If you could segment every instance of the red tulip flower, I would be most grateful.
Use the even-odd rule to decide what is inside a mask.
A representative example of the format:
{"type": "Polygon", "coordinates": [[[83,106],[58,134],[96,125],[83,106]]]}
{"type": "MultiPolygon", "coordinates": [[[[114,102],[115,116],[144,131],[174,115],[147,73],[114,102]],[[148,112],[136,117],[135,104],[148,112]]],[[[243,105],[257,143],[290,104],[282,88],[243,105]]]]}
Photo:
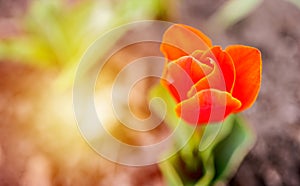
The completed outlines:
{"type": "Polygon", "coordinates": [[[262,65],[261,54],[259,50],[252,47],[240,45],[235,45],[229,46],[224,50],[219,46],[213,46],[211,41],[207,36],[197,29],[181,24],[176,24],[168,28],[164,34],[161,49],[167,60],[162,79],[162,85],[166,87],[177,103],[175,110],[178,116],[189,123],[194,124],[203,124],[222,121],[230,114],[240,112],[252,106],[257,97],[260,87],[261,81],[262,65]]]}

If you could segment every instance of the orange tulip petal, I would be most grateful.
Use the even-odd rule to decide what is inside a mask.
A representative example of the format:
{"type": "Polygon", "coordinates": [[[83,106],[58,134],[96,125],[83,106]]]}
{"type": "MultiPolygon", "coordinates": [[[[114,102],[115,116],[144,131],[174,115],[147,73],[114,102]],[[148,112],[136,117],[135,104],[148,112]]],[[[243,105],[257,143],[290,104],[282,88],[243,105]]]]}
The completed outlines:
{"type": "Polygon", "coordinates": [[[204,34],[200,31],[192,27],[180,24],[174,24],[166,30],[164,34],[163,39],[161,46],[161,50],[167,59],[172,60],[174,60],[192,53],[196,50],[206,50],[212,46],[211,40],[204,34]]]}
{"type": "Polygon", "coordinates": [[[252,106],[258,95],[259,90],[261,82],[262,64],[261,54],[259,50],[255,48],[246,46],[238,45],[229,46],[226,50],[230,55],[233,60],[235,66],[236,72],[236,80],[232,92],[233,97],[237,98],[241,101],[242,105],[237,111],[238,112],[242,111],[252,106]]]}
{"type": "Polygon", "coordinates": [[[195,93],[205,89],[210,89],[210,88],[231,92],[235,79],[235,69],[234,64],[229,54],[221,49],[221,47],[217,46],[212,48],[205,54],[205,59],[209,58],[213,64],[214,65],[214,69],[210,74],[199,81],[192,87],[188,95],[192,97],[195,93]]]}
{"type": "Polygon", "coordinates": [[[210,50],[203,51],[199,50],[194,51],[191,55],[192,56],[199,61],[201,61],[201,63],[205,64],[213,68],[214,66],[213,62],[212,64],[211,62],[211,58],[206,56],[213,56],[212,51],[210,50]]]}
{"type": "Polygon", "coordinates": [[[214,89],[207,90],[203,90],[199,92],[192,97],[178,104],[175,109],[177,115],[182,118],[189,123],[194,124],[205,124],[209,122],[218,122],[223,120],[227,116],[241,106],[241,102],[233,97],[230,93],[214,89]]]}
{"type": "Polygon", "coordinates": [[[194,58],[190,56],[186,56],[179,58],[179,59],[167,64],[165,71],[162,78],[162,84],[172,93],[178,103],[179,101],[187,98],[187,93],[194,84],[195,83],[204,77],[212,71],[212,68],[206,65],[201,63],[194,58]]]}
{"type": "Polygon", "coordinates": [[[171,66],[175,64],[179,65],[182,69],[184,69],[187,74],[189,74],[189,75],[194,83],[198,82],[201,79],[210,73],[210,72],[214,69],[209,66],[200,62],[194,58],[190,56],[188,57],[184,57],[171,63],[169,63],[169,66],[171,66]]]}

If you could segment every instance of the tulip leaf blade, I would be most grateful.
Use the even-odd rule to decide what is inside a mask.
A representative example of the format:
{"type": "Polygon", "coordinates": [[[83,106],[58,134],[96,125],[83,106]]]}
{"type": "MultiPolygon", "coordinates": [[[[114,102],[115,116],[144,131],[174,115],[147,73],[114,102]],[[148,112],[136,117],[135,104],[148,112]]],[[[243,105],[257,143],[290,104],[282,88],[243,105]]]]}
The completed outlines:
{"type": "Polygon", "coordinates": [[[228,136],[227,136],[214,147],[213,152],[215,168],[216,172],[215,174],[214,181],[224,181],[234,174],[242,161],[250,150],[254,144],[255,140],[255,136],[253,132],[244,119],[237,115],[233,115],[232,128],[228,136]]]}

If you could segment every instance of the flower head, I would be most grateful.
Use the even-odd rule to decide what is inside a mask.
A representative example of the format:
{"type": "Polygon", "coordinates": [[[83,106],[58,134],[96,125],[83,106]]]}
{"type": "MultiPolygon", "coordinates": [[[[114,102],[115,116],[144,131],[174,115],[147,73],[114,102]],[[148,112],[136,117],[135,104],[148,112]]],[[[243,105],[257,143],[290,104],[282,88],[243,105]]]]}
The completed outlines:
{"type": "Polygon", "coordinates": [[[224,50],[219,46],[213,46],[211,40],[204,34],[200,31],[192,27],[180,24],[176,24],[168,28],[164,34],[161,49],[167,60],[162,80],[161,82],[173,96],[177,103],[175,110],[179,117],[192,124],[202,124],[221,121],[230,114],[240,112],[252,106],[257,97],[260,87],[261,81],[262,65],[261,54],[259,50],[252,47],[240,45],[235,45],[229,46],[224,50]]]}

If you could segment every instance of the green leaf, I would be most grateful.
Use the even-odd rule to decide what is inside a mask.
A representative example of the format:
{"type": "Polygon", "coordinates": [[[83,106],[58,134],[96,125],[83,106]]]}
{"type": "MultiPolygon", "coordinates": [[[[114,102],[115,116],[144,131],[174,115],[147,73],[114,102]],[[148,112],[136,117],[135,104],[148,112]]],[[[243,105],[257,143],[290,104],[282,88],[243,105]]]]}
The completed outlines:
{"type": "Polygon", "coordinates": [[[240,117],[236,115],[233,115],[232,128],[228,136],[227,136],[214,147],[213,152],[215,167],[216,172],[214,180],[217,181],[226,181],[229,177],[233,175],[242,161],[246,155],[250,150],[255,142],[255,138],[254,134],[245,121],[240,117]]]}
{"type": "Polygon", "coordinates": [[[177,144],[181,145],[185,145],[176,156],[181,158],[185,165],[183,165],[191,170],[199,171],[199,166],[192,166],[197,162],[202,164],[202,176],[195,184],[195,181],[183,175],[178,164],[180,161],[171,160],[166,160],[166,164],[162,170],[163,174],[167,176],[168,183],[175,185],[178,180],[180,184],[189,185],[189,184],[201,186],[210,185],[220,181],[220,182],[225,181],[236,171],[239,165],[252,146],[255,140],[255,137],[245,121],[239,116],[232,114],[226,118],[225,122],[198,127],[194,127],[186,123],[176,116],[174,109],[176,104],[174,100],[166,89],[160,85],[156,85],[150,92],[150,99],[159,98],[163,100],[164,104],[152,104],[152,109],[157,115],[161,116],[161,113],[167,112],[163,119],[173,130],[180,126],[180,131],[176,136],[177,144]],[[199,155],[195,156],[194,150],[199,146],[199,155]],[[173,173],[165,173],[165,171],[170,171],[173,173]]]}
{"type": "MultiPolygon", "coordinates": [[[[200,136],[199,131],[197,131],[197,127],[192,125],[188,124],[176,115],[175,110],[176,103],[174,99],[166,89],[161,85],[159,84],[151,89],[149,96],[149,100],[152,101],[151,105],[151,109],[155,112],[158,117],[163,117],[164,121],[170,128],[173,131],[172,134],[175,138],[176,149],[180,150],[175,156],[170,159],[166,160],[173,167],[174,171],[176,171],[178,176],[183,179],[184,185],[188,185],[189,182],[193,186],[195,181],[190,179],[183,173],[179,171],[182,167],[178,167],[180,162],[184,161],[184,166],[188,172],[193,172],[193,170],[198,170],[202,163],[202,159],[197,157],[193,152],[198,145],[200,136]],[[155,102],[153,101],[160,98],[161,102],[155,102]],[[162,113],[167,113],[163,116],[162,113]]],[[[163,172],[166,170],[162,170],[163,172]]]]}
{"type": "MultiPolygon", "coordinates": [[[[214,177],[215,173],[214,164],[214,160],[213,156],[209,156],[206,160],[202,160],[204,161],[203,165],[204,169],[204,174],[200,180],[199,178],[199,181],[194,185],[197,186],[207,186],[211,185],[211,183],[214,177]]],[[[205,159],[204,157],[203,159],[205,159]]]]}
{"type": "Polygon", "coordinates": [[[232,128],[233,122],[235,116],[232,114],[227,117],[224,122],[222,122],[211,124],[204,126],[203,127],[203,135],[201,141],[199,145],[199,151],[206,151],[211,152],[211,151],[214,147],[217,144],[222,140],[230,133],[232,128]]]}
{"type": "Polygon", "coordinates": [[[172,164],[170,160],[167,160],[159,164],[159,166],[165,179],[167,185],[172,186],[176,185],[177,186],[184,186],[180,177],[175,169],[172,164]]]}
{"type": "MultiPolygon", "coordinates": [[[[220,128],[217,135],[213,140],[211,144],[203,151],[201,151],[205,172],[204,177],[200,179],[196,185],[209,185],[213,184],[217,182],[225,182],[229,177],[233,175],[242,161],[253,145],[255,141],[255,137],[252,131],[244,120],[239,116],[233,114],[226,118],[223,124],[218,124],[220,128]]],[[[207,136],[211,132],[214,136],[216,131],[212,130],[216,128],[219,129],[217,126],[207,125],[208,130],[209,128],[207,136]]]]}
{"type": "Polygon", "coordinates": [[[152,88],[149,94],[149,101],[159,98],[163,102],[157,102],[154,104],[152,104],[152,110],[159,116],[163,117],[164,121],[166,122],[170,128],[174,130],[178,127],[182,127],[180,129],[180,136],[176,136],[183,141],[187,142],[186,141],[187,138],[190,138],[194,131],[196,127],[188,124],[177,116],[175,112],[175,109],[176,103],[174,99],[166,89],[160,84],[158,84],[152,88]],[[163,116],[161,116],[161,113],[167,113],[163,116]]]}
{"type": "Polygon", "coordinates": [[[199,146],[199,151],[203,151],[211,146],[211,145],[216,139],[222,128],[222,124],[220,123],[216,123],[218,124],[212,124],[205,126],[203,126],[203,134],[201,138],[201,140],[198,146],[199,146]]]}
{"type": "Polygon", "coordinates": [[[168,91],[160,84],[158,84],[152,88],[149,94],[149,101],[151,101],[158,98],[159,100],[160,98],[162,102],[154,104],[152,104],[152,108],[151,108],[158,116],[165,117],[162,119],[165,119],[165,122],[169,123],[172,128],[174,129],[177,126],[173,124],[179,123],[178,122],[178,120],[179,120],[174,110],[176,104],[175,100],[171,97],[168,91]],[[161,116],[162,111],[163,112],[167,114],[165,116],[161,116]]]}

